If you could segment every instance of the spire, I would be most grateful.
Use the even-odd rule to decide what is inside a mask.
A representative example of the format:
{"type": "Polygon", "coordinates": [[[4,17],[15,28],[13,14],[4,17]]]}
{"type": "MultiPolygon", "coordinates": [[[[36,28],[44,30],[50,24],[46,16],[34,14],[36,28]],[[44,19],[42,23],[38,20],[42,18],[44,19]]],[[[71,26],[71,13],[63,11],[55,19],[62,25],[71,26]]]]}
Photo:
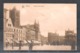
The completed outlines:
{"type": "Polygon", "coordinates": [[[34,24],[37,25],[39,25],[39,20],[38,22],[35,18],[34,24]]]}
{"type": "Polygon", "coordinates": [[[37,30],[35,31],[39,31],[39,22],[36,21],[36,18],[34,22],[34,28],[37,30]]]}

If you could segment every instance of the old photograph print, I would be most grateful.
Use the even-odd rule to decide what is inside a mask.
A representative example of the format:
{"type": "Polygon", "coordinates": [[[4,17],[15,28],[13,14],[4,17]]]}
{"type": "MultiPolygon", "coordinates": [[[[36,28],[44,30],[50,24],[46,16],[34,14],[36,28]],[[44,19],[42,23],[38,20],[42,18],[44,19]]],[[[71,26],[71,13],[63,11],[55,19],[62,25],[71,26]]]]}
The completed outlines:
{"type": "Polygon", "coordinates": [[[4,44],[4,50],[27,50],[25,51],[32,50],[49,50],[56,51],[54,50],[61,51],[59,50],[64,51],[66,50],[67,51],[77,50],[77,4],[71,3],[72,4],[68,3],[69,4],[65,3],[50,3],[52,4],[48,3],[4,3],[3,10],[3,29],[4,27],[3,31],[4,37],[3,36],[4,44]]]}

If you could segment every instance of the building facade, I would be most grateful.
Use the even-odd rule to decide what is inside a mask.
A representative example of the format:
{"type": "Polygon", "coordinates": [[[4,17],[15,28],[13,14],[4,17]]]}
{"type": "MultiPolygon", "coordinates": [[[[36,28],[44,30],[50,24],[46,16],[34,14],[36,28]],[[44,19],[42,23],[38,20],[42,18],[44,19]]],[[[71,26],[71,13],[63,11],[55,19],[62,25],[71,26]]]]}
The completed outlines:
{"type": "Polygon", "coordinates": [[[27,32],[26,36],[27,34],[27,39],[29,40],[33,39],[31,40],[41,41],[41,35],[40,37],[41,33],[40,35],[39,25],[40,24],[36,23],[36,20],[33,25],[28,24],[27,26],[26,24],[26,32],[27,30],[26,34],[27,32]]]}
{"type": "Polygon", "coordinates": [[[74,44],[75,45],[77,41],[77,37],[75,33],[74,32],[74,31],[67,29],[69,30],[65,31],[65,40],[66,44],[70,45],[74,44]]]}
{"type": "Polygon", "coordinates": [[[57,33],[53,33],[49,32],[48,35],[48,43],[52,45],[57,45],[59,40],[59,35],[57,33]]]}
{"type": "Polygon", "coordinates": [[[3,19],[4,23],[4,46],[8,45],[6,44],[11,45],[13,43],[20,43],[18,42],[26,39],[26,32],[25,27],[20,26],[20,20],[18,19],[20,19],[19,15],[19,11],[16,10],[16,8],[11,9],[13,10],[4,9],[4,21],[3,19]]]}
{"type": "Polygon", "coordinates": [[[4,23],[3,21],[4,25],[4,31],[3,29],[4,33],[4,45],[5,47],[7,43],[12,43],[13,30],[13,25],[11,20],[9,16],[9,10],[8,9],[4,9],[4,23]]]}
{"type": "Polygon", "coordinates": [[[8,42],[10,44],[14,43],[15,44],[21,42],[19,41],[23,41],[23,42],[28,40],[32,40],[41,42],[41,36],[39,26],[39,22],[38,24],[35,20],[34,24],[30,25],[29,23],[29,25],[21,26],[20,23],[20,11],[18,11],[14,6],[14,8],[10,10],[4,9],[4,45],[8,44],[5,42],[8,42]]]}

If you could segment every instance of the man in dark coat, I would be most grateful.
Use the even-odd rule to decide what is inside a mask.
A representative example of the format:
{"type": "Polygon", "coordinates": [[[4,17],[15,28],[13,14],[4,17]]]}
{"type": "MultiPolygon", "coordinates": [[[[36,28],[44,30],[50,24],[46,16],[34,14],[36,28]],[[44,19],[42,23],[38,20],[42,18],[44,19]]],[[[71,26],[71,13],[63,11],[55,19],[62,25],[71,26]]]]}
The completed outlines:
{"type": "Polygon", "coordinates": [[[28,41],[29,50],[32,50],[33,46],[33,42],[32,39],[29,43],[28,41]]]}
{"type": "Polygon", "coordinates": [[[22,42],[23,41],[19,41],[19,50],[21,50],[22,42]]]}

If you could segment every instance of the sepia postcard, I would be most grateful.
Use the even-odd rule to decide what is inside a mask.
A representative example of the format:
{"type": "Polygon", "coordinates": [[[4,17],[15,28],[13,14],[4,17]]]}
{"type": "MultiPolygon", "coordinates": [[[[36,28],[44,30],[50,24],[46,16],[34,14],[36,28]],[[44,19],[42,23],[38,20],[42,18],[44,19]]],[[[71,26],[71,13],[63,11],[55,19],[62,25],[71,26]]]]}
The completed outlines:
{"type": "Polygon", "coordinates": [[[49,4],[50,3],[4,3],[3,6],[4,6],[3,9],[3,29],[4,27],[3,34],[4,34],[3,41],[4,47],[3,45],[3,50],[11,50],[9,51],[16,50],[27,50],[25,51],[32,50],[42,50],[40,51],[44,50],[57,51],[76,51],[77,49],[77,4],[71,3],[55,3],[57,4],[53,3],[49,4]]]}

